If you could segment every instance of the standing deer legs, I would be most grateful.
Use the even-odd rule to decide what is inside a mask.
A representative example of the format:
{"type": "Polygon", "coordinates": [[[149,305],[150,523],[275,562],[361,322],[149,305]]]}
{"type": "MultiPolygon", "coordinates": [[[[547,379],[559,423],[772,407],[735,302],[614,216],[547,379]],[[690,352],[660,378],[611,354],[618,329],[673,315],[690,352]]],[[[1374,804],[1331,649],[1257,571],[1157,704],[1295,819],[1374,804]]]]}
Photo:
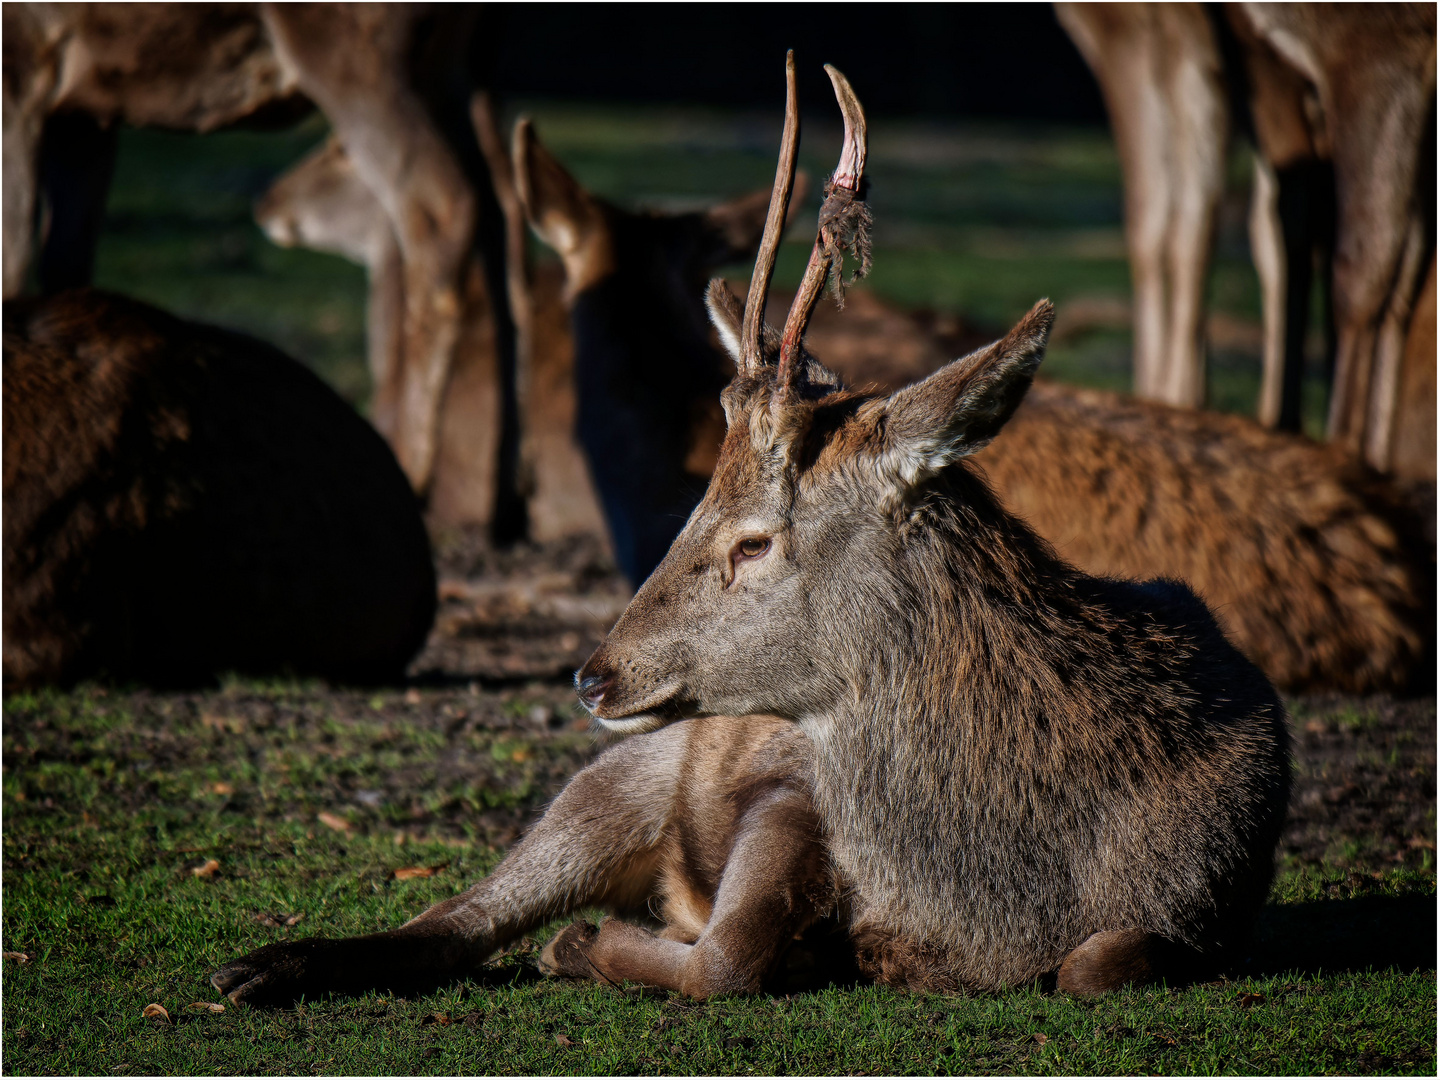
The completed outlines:
{"type": "Polygon", "coordinates": [[[1199,4],[1064,4],[1056,4],[1056,14],[1093,71],[1104,95],[1124,173],[1126,237],[1133,277],[1134,313],[1134,386],[1137,396],[1189,408],[1205,404],[1204,335],[1205,294],[1217,209],[1223,187],[1228,120],[1218,47],[1209,19],[1199,4]]]}
{"type": "Polygon", "coordinates": [[[440,402],[459,335],[461,312],[460,285],[475,231],[476,200],[457,160],[445,143],[416,91],[402,80],[409,34],[396,34],[388,12],[373,6],[266,5],[265,18],[279,54],[297,71],[301,89],[324,110],[361,177],[378,198],[394,228],[403,264],[403,353],[388,385],[376,386],[376,415],[394,414],[393,448],[414,489],[423,493],[428,486],[434,462],[440,402]],[[354,46],[340,51],[331,47],[342,25],[354,46]]]}

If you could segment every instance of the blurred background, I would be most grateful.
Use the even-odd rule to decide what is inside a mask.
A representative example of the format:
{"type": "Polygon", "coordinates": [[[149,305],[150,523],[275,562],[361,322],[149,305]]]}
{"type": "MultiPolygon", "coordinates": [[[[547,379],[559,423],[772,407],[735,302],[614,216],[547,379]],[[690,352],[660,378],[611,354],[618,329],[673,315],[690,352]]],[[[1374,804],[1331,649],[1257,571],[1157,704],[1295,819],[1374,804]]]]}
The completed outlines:
{"type": "MultiPolygon", "coordinates": [[[[882,298],[906,308],[922,307],[997,335],[1041,296],[1052,297],[1060,311],[1045,370],[1054,379],[1118,390],[1130,389],[1130,299],[1120,167],[1096,82],[1048,5],[846,5],[842,17],[819,18],[810,5],[766,5],[764,20],[742,19],[725,5],[630,6],[517,4],[497,8],[496,32],[477,35],[505,120],[528,114],[552,152],[593,192],[626,207],[693,210],[770,185],[781,124],[784,50],[796,48],[803,127],[801,165],[817,179],[827,174],[838,151],[840,132],[822,62],[847,73],[870,113],[875,268],[867,283],[882,298]]],[[[239,329],[275,343],[310,366],[363,411],[371,394],[365,359],[365,270],[336,256],[274,246],[254,223],[252,205],[279,175],[327,136],[327,121],[317,111],[286,130],[225,130],[205,135],[124,127],[96,262],[95,283],[192,318],[239,329]]],[[[1232,139],[1210,292],[1208,398],[1215,409],[1253,414],[1260,381],[1260,294],[1245,232],[1252,162],[1248,143],[1232,139]]],[[[1319,305],[1315,305],[1303,429],[1318,438],[1324,427],[1324,386],[1319,374],[1319,305]]],[[[793,289],[811,247],[808,227],[796,226],[782,249],[775,284],[793,289]]],[[[749,264],[725,268],[727,276],[745,278],[749,264]]],[[[816,184],[800,222],[819,205],[816,184]]],[[[555,257],[531,240],[537,261],[555,257]]]]}

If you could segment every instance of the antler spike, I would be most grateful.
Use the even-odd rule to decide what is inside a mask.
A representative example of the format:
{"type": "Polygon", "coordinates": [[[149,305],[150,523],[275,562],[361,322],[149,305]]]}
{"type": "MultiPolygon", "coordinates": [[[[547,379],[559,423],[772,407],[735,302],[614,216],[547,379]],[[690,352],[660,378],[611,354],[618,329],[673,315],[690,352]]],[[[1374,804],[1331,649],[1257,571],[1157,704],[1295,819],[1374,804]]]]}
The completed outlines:
{"type": "Polygon", "coordinates": [[[787,97],[782,143],[764,232],[747,296],[742,329],[739,370],[741,374],[756,376],[763,367],[762,329],[767,298],[794,183],[799,139],[799,119],[793,50],[788,50],[786,60],[787,97]]]}
{"type": "Polygon", "coordinates": [[[824,67],[831,80],[844,119],[844,139],[838,166],[825,185],[826,197],[820,211],[817,236],[802,282],[787,317],[782,337],[777,383],[783,398],[798,378],[800,342],[827,278],[831,281],[838,301],[843,302],[843,254],[852,253],[860,262],[851,281],[863,277],[870,267],[869,227],[871,218],[863,196],[865,162],[869,148],[864,112],[846,77],[829,64],[824,67]]]}

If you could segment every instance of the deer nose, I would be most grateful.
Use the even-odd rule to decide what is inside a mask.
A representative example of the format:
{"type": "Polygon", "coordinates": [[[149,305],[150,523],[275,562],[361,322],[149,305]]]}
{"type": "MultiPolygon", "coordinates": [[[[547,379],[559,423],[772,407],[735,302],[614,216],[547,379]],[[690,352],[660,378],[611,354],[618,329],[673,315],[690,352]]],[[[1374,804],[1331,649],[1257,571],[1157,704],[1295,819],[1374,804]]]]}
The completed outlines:
{"type": "Polygon", "coordinates": [[[577,676],[576,688],[581,701],[588,709],[593,710],[599,707],[607,691],[611,688],[614,679],[610,676],[590,675],[582,678],[577,676]]]}

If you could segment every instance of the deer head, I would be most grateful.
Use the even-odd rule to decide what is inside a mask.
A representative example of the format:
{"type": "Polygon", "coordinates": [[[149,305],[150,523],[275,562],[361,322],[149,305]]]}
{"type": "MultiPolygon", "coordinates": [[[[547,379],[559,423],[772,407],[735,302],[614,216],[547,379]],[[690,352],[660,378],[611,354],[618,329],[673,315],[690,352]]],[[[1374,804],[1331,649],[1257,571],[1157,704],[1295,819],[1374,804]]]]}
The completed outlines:
{"type": "Polygon", "coordinates": [[[827,182],[812,258],[781,333],[764,324],[764,307],[792,184],[798,136],[793,57],[787,57],[787,110],[782,149],[762,244],[744,310],[721,282],[712,282],[707,298],[713,322],[736,364],[736,376],[721,396],[728,426],[716,470],[701,503],[607,639],[576,676],[582,700],[603,724],[620,731],[646,730],[689,714],[770,712],[796,719],[828,710],[862,681],[874,634],[914,632],[913,620],[891,618],[912,590],[919,548],[937,558],[924,536],[934,515],[964,518],[969,503],[988,521],[998,513],[983,486],[959,461],[989,443],[1018,406],[1041,360],[1053,309],[1042,300],[1005,338],[887,397],[850,392],[801,346],[806,323],[827,280],[839,291],[844,254],[868,262],[864,114],[844,75],[827,66],[846,124],[840,164],[827,182]]]}
{"type": "Polygon", "coordinates": [[[714,351],[703,311],[695,301],[715,267],[753,255],[766,220],[769,191],[749,195],[701,213],[667,215],[626,212],[587,192],[543,146],[530,123],[522,120],[515,130],[513,158],[517,193],[534,231],[561,255],[566,271],[566,299],[575,333],[575,381],[577,428],[607,520],[618,564],[632,584],[644,581],[659,563],[703,490],[705,477],[688,470],[687,461],[711,459],[720,440],[715,402],[727,376],[714,351]]]}

